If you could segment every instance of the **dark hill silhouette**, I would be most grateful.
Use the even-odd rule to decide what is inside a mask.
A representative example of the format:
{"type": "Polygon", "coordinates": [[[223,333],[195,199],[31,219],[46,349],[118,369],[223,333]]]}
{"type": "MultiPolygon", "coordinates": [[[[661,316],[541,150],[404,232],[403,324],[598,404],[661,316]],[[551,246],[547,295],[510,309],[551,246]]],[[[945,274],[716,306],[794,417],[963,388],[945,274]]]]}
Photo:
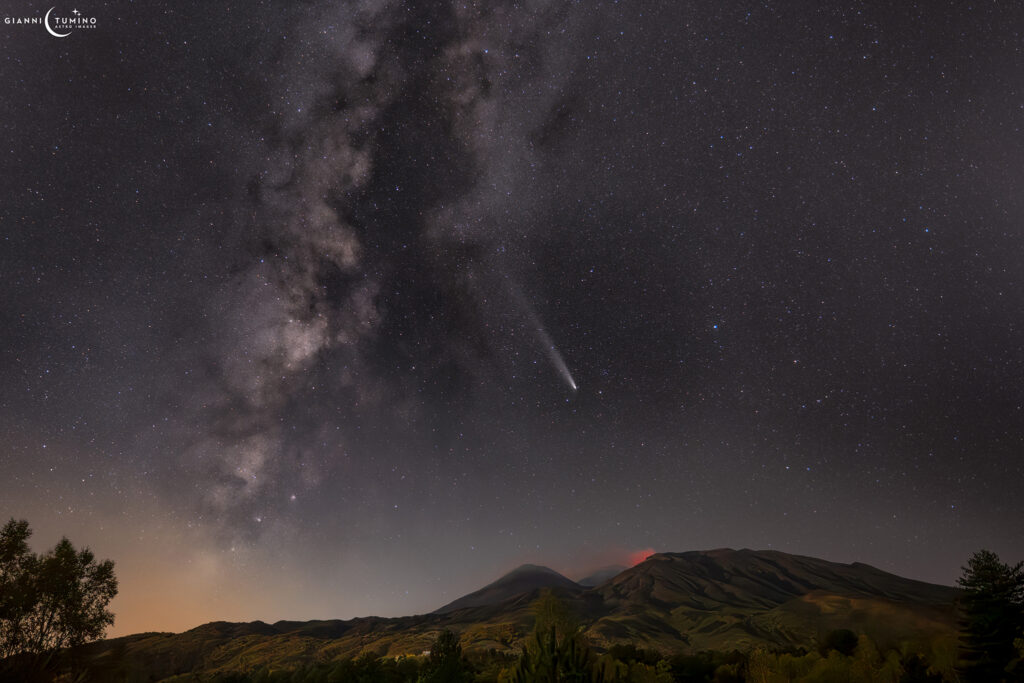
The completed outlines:
{"type": "Polygon", "coordinates": [[[954,604],[959,590],[903,578],[860,563],[844,564],[774,551],[722,550],[658,554],[588,589],[547,568],[525,565],[430,614],[397,618],[364,617],[349,620],[210,623],[180,634],[138,634],[79,647],[82,657],[117,662],[137,680],[160,680],[178,674],[194,672],[203,676],[265,667],[293,667],[299,663],[351,657],[367,651],[389,656],[423,653],[444,628],[459,633],[464,650],[521,651],[533,626],[532,602],[547,588],[563,599],[578,618],[591,645],[600,651],[620,642],[657,650],[665,654],[757,647],[815,649],[824,634],[839,628],[867,634],[883,649],[906,643],[956,643],[954,604]]]}
{"type": "Polygon", "coordinates": [[[574,593],[583,591],[581,586],[550,568],[534,565],[524,564],[484,587],[447,604],[432,613],[442,614],[466,608],[498,605],[516,597],[546,588],[560,589],[574,593]]]}

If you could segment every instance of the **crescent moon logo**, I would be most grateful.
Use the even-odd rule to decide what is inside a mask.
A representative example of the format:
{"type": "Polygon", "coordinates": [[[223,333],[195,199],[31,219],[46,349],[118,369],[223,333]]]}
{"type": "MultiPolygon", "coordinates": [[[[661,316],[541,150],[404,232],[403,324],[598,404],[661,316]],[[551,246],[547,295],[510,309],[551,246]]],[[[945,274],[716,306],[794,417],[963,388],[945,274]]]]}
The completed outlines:
{"type": "Polygon", "coordinates": [[[51,35],[58,38],[61,38],[69,36],[71,32],[64,33],[62,34],[55,31],[50,25],[49,21],[50,15],[55,8],[56,7],[51,7],[47,12],[44,19],[44,24],[47,31],[51,35]]]}

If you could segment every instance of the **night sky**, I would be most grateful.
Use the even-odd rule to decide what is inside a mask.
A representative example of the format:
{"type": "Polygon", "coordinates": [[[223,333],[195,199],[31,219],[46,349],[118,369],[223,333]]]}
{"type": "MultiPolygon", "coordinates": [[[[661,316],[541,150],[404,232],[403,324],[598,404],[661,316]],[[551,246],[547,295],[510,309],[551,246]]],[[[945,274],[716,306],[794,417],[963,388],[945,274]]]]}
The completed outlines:
{"type": "Polygon", "coordinates": [[[952,584],[970,553],[984,546],[1015,562],[1024,557],[1024,12],[1013,2],[457,2],[96,2],[56,7],[53,16],[95,17],[95,26],[59,39],[17,17],[42,19],[49,5],[9,0],[0,29],[0,518],[28,518],[39,551],[65,536],[114,561],[121,584],[112,634],[189,628],[207,621],[392,616],[429,611],[525,562],[545,564],[574,577],[646,549],[770,548],[844,562],[860,561],[912,578],[952,584]]]}

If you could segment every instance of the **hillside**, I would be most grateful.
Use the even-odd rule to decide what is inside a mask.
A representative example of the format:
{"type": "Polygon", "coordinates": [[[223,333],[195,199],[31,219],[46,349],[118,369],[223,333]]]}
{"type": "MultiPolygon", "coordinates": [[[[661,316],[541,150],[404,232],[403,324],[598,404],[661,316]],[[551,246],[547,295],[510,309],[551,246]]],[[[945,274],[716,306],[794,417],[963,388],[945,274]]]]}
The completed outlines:
{"type": "Polygon", "coordinates": [[[466,651],[518,652],[532,627],[531,603],[546,589],[552,589],[578,616],[592,645],[600,651],[618,643],[632,643],[668,654],[715,650],[749,649],[755,646],[814,648],[824,634],[839,627],[870,635],[881,647],[906,642],[929,644],[954,637],[953,604],[957,590],[899,577],[860,563],[847,565],[778,552],[722,549],[702,552],[660,553],[589,590],[545,567],[523,566],[482,588],[425,615],[395,618],[237,624],[214,622],[180,634],[140,634],[92,644],[82,649],[84,656],[101,659],[150,681],[188,672],[244,671],[263,666],[285,668],[313,661],[328,661],[370,652],[384,656],[423,653],[444,628],[457,632],[466,651]]]}
{"type": "Polygon", "coordinates": [[[682,641],[688,650],[747,648],[762,644],[780,647],[812,645],[821,633],[837,628],[854,628],[884,643],[912,638],[927,639],[953,630],[952,606],[957,590],[904,578],[858,563],[848,565],[774,551],[719,549],[705,552],[659,553],[593,589],[608,613],[593,622],[587,632],[594,644],[605,646],[626,640],[661,650],[676,651],[682,641]]]}
{"type": "Polygon", "coordinates": [[[611,565],[606,567],[601,568],[578,580],[577,583],[581,586],[589,588],[597,586],[613,578],[628,568],[621,565],[611,565]]]}

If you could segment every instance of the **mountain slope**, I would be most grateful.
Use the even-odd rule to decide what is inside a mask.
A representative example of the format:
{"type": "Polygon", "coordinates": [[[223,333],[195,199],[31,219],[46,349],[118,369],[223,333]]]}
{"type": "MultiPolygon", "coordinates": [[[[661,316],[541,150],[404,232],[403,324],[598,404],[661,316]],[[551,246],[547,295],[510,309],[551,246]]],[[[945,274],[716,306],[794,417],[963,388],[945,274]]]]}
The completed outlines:
{"type": "Polygon", "coordinates": [[[595,644],[605,646],[625,640],[663,650],[676,650],[682,642],[689,650],[747,648],[761,644],[778,647],[811,646],[823,631],[854,626],[884,643],[911,638],[926,640],[954,630],[953,606],[958,590],[907,579],[858,563],[847,565],[773,551],[717,549],[713,551],[657,554],[594,589],[607,611],[590,625],[588,635],[595,644]]]}
{"type": "Polygon", "coordinates": [[[620,565],[611,565],[594,571],[585,577],[578,580],[577,583],[581,586],[590,588],[595,587],[608,581],[627,569],[627,567],[620,565]]]}
{"type": "Polygon", "coordinates": [[[688,606],[698,609],[712,609],[725,606],[747,608],[772,608],[790,599],[815,591],[824,591],[841,595],[876,597],[899,601],[945,603],[956,597],[955,589],[912,580],[887,573],[865,564],[846,565],[813,558],[772,551],[718,549],[704,552],[658,553],[595,589],[607,603],[644,602],[654,605],[688,606]]]}
{"type": "Polygon", "coordinates": [[[573,593],[582,591],[581,586],[551,569],[541,566],[525,564],[503,576],[496,581],[474,592],[464,596],[435,610],[433,614],[442,614],[465,608],[496,605],[521,595],[545,588],[562,589],[573,593]]]}
{"type": "Polygon", "coordinates": [[[956,632],[953,607],[958,590],[899,577],[859,563],[848,565],[778,552],[722,549],[713,551],[658,554],[589,590],[548,568],[526,565],[430,614],[397,618],[370,617],[345,620],[235,624],[217,621],[180,634],[140,634],[87,645],[80,649],[83,656],[131,672],[134,679],[158,681],[191,671],[205,675],[267,667],[288,669],[311,661],[332,661],[366,652],[387,656],[423,653],[444,628],[458,632],[464,651],[521,652],[533,625],[532,603],[544,589],[552,589],[577,616],[591,645],[601,651],[617,643],[630,643],[667,654],[757,647],[814,649],[827,632],[841,627],[867,634],[883,649],[906,643],[923,652],[940,642],[955,652],[956,632]]]}

